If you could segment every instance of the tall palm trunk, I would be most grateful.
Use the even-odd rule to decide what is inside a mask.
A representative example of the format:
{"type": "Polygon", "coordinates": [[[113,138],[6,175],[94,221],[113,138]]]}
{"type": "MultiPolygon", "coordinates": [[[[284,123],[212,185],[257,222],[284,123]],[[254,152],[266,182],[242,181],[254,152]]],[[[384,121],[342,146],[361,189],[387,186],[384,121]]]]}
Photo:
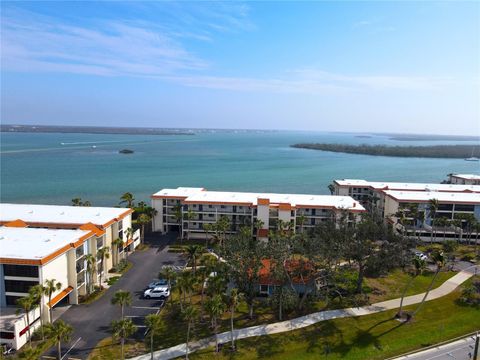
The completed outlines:
{"type": "Polygon", "coordinates": [[[432,288],[435,281],[440,270],[438,267],[433,278],[420,304],[414,312],[411,317],[412,318],[417,314],[422,307],[426,300],[428,296],[428,295],[432,288]]]}
{"type": "Polygon", "coordinates": [[[190,321],[188,322],[187,331],[186,348],[186,358],[185,356],[186,360],[190,359],[189,358],[188,356],[189,354],[189,339],[190,335],[191,325],[190,321]]]}
{"type": "Polygon", "coordinates": [[[31,335],[30,322],[29,311],[26,311],[27,326],[28,332],[28,337],[29,345],[31,348],[31,335]]]}
{"type": "Polygon", "coordinates": [[[234,330],[234,307],[232,306],[230,310],[231,312],[230,324],[231,326],[231,347],[233,351],[235,347],[234,338],[234,334],[233,336],[234,330]]]}
{"type": "Polygon", "coordinates": [[[404,289],[403,293],[402,294],[400,302],[399,309],[396,315],[397,318],[401,318],[402,314],[403,304],[405,296],[408,290],[411,286],[416,276],[412,276],[411,278],[404,289]]]}
{"type": "Polygon", "coordinates": [[[121,359],[124,360],[124,338],[122,335],[121,342],[121,359]]]}
{"type": "Polygon", "coordinates": [[[153,360],[153,331],[151,331],[150,338],[150,346],[151,360],[153,360]]]}
{"type": "Polygon", "coordinates": [[[58,360],[62,360],[61,347],[61,341],[57,339],[57,354],[58,360]]]}
{"type": "Polygon", "coordinates": [[[51,304],[51,298],[52,294],[49,294],[49,315],[50,323],[53,323],[53,310],[51,304]]]}

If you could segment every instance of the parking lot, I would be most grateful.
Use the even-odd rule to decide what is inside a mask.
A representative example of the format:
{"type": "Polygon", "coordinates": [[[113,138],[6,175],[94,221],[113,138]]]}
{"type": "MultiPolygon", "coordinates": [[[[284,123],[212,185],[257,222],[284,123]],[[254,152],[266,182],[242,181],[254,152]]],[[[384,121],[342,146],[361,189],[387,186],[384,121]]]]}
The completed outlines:
{"type": "MultiPolygon", "coordinates": [[[[125,315],[131,318],[138,330],[134,336],[138,338],[143,338],[145,333],[145,316],[162,311],[163,301],[156,299],[143,299],[143,293],[149,283],[158,276],[159,271],[167,265],[179,270],[185,266],[185,260],[181,254],[168,252],[165,247],[172,238],[159,236],[150,240],[151,245],[149,249],[131,254],[128,259],[133,263],[133,267],[108,289],[102,297],[93,303],[86,305],[73,306],[61,316],[63,320],[73,326],[74,330],[70,342],[62,345],[62,353],[67,353],[64,359],[86,359],[90,353],[99,341],[111,335],[110,326],[112,320],[117,320],[121,317],[120,307],[111,304],[111,299],[117,290],[124,290],[132,293],[132,305],[125,308],[125,315]]],[[[45,359],[56,355],[56,348],[51,348],[44,355],[45,359]]]]}

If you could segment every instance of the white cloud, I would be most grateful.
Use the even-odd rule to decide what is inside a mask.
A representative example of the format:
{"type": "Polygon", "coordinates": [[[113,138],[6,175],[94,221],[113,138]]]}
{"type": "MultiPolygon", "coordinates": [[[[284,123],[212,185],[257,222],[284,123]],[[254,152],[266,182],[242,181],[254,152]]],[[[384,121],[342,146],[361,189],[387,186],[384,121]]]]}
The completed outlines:
{"type": "MultiPolygon", "coordinates": [[[[327,94],[391,89],[402,90],[433,90],[447,84],[451,79],[410,76],[382,75],[349,75],[328,72],[313,68],[302,68],[282,73],[270,78],[236,77],[227,77],[216,74],[209,63],[189,51],[181,42],[184,37],[197,38],[201,41],[212,41],[212,31],[231,31],[253,27],[247,19],[249,8],[240,4],[223,4],[219,7],[201,6],[191,11],[202,16],[193,16],[191,12],[173,11],[182,23],[196,24],[193,28],[203,28],[197,31],[174,28],[145,21],[92,20],[88,25],[81,26],[62,23],[55,19],[24,12],[9,12],[14,15],[2,18],[2,70],[30,72],[55,72],[105,76],[137,76],[172,82],[186,86],[237,91],[252,91],[286,93],[327,94]]],[[[361,21],[359,26],[369,25],[370,21],[361,21]]]]}

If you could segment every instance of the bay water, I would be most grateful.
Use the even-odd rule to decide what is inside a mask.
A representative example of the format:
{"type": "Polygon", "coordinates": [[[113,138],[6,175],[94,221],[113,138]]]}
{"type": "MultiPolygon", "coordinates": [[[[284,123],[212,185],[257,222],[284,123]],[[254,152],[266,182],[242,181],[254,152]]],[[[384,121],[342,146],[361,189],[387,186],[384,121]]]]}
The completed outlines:
{"type": "Polygon", "coordinates": [[[124,192],[132,192],[137,200],[149,201],[150,195],[163,188],[174,188],[180,186],[202,187],[213,190],[322,194],[329,194],[327,186],[335,179],[354,178],[376,181],[432,182],[438,183],[445,179],[448,173],[480,173],[480,163],[457,159],[407,158],[360,155],[291,148],[294,143],[318,142],[354,144],[420,145],[452,144],[456,143],[469,144],[469,142],[441,141],[404,141],[390,140],[388,136],[374,135],[368,138],[360,137],[356,134],[308,132],[240,132],[203,132],[192,135],[129,135],[58,133],[0,133],[1,186],[0,191],[1,202],[59,204],[70,204],[72,198],[79,197],[99,206],[118,206],[119,198],[124,192]],[[120,149],[132,149],[134,154],[119,154],[120,149]]]}

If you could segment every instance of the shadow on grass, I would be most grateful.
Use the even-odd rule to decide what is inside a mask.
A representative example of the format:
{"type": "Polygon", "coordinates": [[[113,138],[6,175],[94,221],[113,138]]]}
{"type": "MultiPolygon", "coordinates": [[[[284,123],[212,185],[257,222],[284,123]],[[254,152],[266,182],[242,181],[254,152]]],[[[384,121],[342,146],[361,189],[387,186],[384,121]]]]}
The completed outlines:
{"type": "Polygon", "coordinates": [[[386,319],[379,322],[373,325],[369,328],[365,330],[359,329],[356,335],[352,340],[350,346],[346,348],[347,351],[344,355],[349,352],[349,348],[353,345],[360,348],[364,348],[373,345],[377,349],[381,351],[383,347],[380,341],[381,337],[382,337],[408,324],[403,322],[399,323],[392,319],[386,319]],[[372,330],[381,325],[388,323],[389,322],[395,322],[395,325],[378,334],[372,334],[372,330]]]}
{"type": "Polygon", "coordinates": [[[325,340],[327,338],[337,338],[339,342],[339,346],[345,345],[344,344],[342,331],[332,322],[325,322],[319,324],[314,327],[312,331],[306,331],[302,336],[305,341],[307,341],[307,352],[311,353],[319,351],[324,354],[327,354],[331,352],[332,344],[325,340]]]}

